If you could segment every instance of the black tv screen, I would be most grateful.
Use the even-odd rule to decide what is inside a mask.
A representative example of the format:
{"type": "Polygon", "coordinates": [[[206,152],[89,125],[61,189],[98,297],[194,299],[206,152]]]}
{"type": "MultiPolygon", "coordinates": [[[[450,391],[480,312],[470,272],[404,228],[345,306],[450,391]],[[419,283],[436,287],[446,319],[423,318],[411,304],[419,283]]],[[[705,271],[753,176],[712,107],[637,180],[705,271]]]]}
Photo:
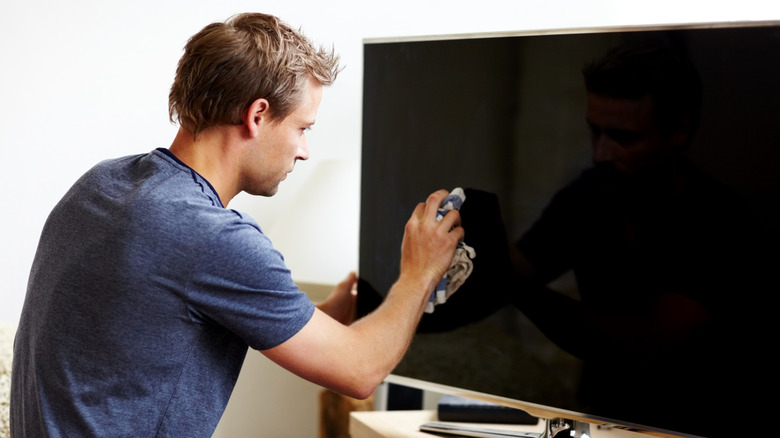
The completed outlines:
{"type": "Polygon", "coordinates": [[[466,199],[461,210],[467,243],[476,250],[471,275],[456,293],[423,318],[410,350],[393,374],[413,382],[427,382],[475,394],[488,395],[507,405],[550,408],[551,416],[577,417],[690,436],[733,436],[737,429],[755,420],[777,380],[767,356],[778,332],[771,320],[778,289],[775,277],[780,218],[780,31],[775,23],[731,23],[710,25],[637,28],[365,41],[360,239],[360,311],[367,312],[377,305],[397,277],[403,227],[415,205],[436,189],[465,188],[466,199]],[[650,43],[672,47],[694,65],[701,82],[701,109],[696,130],[681,156],[718,189],[710,193],[707,183],[671,204],[665,196],[645,198],[620,185],[608,195],[637,210],[632,221],[645,221],[642,227],[600,220],[600,209],[610,209],[601,198],[575,202],[562,210],[560,199],[580,196],[579,184],[594,170],[594,139],[601,133],[590,118],[583,68],[616,47],[639,46],[650,43]],[[661,296],[671,296],[667,316],[693,308],[706,310],[679,319],[704,325],[666,344],[656,346],[673,319],[649,322],[661,296]],[[540,275],[530,282],[513,269],[506,249],[519,243],[534,249],[540,275]],[[645,233],[631,238],[639,244],[615,252],[614,234],[627,228],[645,233]],[[597,327],[609,324],[610,337],[601,336],[597,327]],[[554,226],[545,218],[558,215],[554,226]]]}

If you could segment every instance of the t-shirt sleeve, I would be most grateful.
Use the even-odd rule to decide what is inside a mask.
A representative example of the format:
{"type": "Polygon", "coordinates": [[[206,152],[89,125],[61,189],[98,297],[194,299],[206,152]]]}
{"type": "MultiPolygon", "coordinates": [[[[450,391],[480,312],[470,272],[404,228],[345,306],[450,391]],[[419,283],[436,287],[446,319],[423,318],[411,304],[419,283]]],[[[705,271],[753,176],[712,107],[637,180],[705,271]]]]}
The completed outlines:
{"type": "Polygon", "coordinates": [[[196,265],[188,286],[187,297],[192,318],[202,319],[204,323],[216,323],[228,329],[245,340],[250,347],[259,350],[275,347],[296,334],[310,319],[314,311],[314,304],[295,284],[281,254],[274,249],[269,239],[257,228],[251,224],[238,221],[219,231],[213,240],[210,248],[205,249],[196,265]]]}

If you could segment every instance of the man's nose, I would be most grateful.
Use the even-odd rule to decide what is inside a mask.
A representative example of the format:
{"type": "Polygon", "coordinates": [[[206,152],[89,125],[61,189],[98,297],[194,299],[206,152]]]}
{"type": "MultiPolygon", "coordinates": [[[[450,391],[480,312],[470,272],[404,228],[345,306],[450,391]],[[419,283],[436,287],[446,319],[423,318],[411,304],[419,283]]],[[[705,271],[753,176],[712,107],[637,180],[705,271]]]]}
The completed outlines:
{"type": "Polygon", "coordinates": [[[592,140],[593,156],[593,162],[597,164],[605,162],[612,162],[614,159],[614,146],[608,137],[602,134],[594,137],[592,140]]]}
{"type": "Polygon", "coordinates": [[[308,159],[310,155],[309,153],[309,149],[306,141],[304,140],[300,146],[298,151],[297,158],[297,159],[302,160],[304,161],[308,159]]]}

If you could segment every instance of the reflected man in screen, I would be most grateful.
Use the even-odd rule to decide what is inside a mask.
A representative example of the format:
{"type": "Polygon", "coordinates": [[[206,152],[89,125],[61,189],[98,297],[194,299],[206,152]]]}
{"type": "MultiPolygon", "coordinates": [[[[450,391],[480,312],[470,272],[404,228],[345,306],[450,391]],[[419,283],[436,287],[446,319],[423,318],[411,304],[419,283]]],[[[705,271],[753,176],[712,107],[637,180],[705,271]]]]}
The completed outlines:
{"type": "Polygon", "coordinates": [[[593,165],[555,195],[538,220],[511,248],[514,268],[531,286],[516,294],[516,304],[553,342],[586,362],[581,389],[582,401],[595,412],[641,423],[647,413],[668,412],[667,427],[685,429],[685,421],[702,422],[692,410],[700,408],[703,416],[720,398],[712,396],[713,391],[731,392],[732,388],[721,387],[718,373],[727,372],[721,352],[741,341],[740,334],[746,326],[741,301],[755,289],[747,284],[752,278],[753,239],[746,237],[757,227],[739,198],[692,163],[684,154],[697,128],[703,91],[696,68],[679,52],[668,45],[656,43],[618,47],[583,70],[588,99],[586,121],[590,129],[593,165]],[[561,295],[544,286],[569,271],[573,271],[580,297],[561,295]]]}

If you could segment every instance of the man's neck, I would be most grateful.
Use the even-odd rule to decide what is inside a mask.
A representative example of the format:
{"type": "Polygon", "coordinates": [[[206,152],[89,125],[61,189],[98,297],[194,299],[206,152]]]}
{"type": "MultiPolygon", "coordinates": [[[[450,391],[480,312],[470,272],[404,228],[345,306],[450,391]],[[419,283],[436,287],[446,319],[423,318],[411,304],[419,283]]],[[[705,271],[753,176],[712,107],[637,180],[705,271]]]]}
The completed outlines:
{"type": "Polygon", "coordinates": [[[231,127],[214,127],[199,133],[197,139],[184,129],[180,128],[169,149],[176,157],[207,180],[217,192],[225,207],[230,201],[239,191],[237,159],[234,149],[234,138],[236,134],[231,127]]]}

